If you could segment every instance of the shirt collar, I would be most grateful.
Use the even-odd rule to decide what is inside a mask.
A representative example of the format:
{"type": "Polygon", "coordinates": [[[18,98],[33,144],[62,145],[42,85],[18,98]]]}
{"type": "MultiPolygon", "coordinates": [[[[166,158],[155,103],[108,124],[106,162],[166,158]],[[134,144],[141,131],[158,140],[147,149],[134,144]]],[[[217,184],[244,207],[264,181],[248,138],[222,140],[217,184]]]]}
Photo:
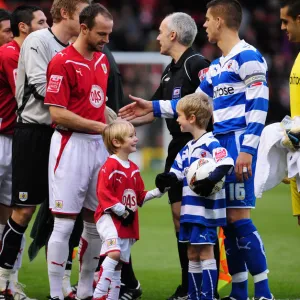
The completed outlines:
{"type": "Polygon", "coordinates": [[[191,47],[187,49],[181,56],[177,62],[177,63],[174,62],[174,58],[171,63],[170,68],[179,68],[177,69],[181,68],[181,67],[184,63],[186,59],[194,53],[194,51],[191,47]]]}
{"type": "Polygon", "coordinates": [[[227,56],[221,56],[220,60],[220,64],[222,65],[226,62],[231,58],[239,53],[248,45],[245,41],[246,40],[240,40],[231,50],[227,56]]]}

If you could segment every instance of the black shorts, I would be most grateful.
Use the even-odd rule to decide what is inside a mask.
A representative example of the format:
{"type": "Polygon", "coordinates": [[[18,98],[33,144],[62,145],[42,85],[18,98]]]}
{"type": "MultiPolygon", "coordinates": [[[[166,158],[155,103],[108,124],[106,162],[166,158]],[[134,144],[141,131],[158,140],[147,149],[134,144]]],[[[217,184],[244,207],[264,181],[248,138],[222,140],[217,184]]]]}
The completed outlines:
{"type": "Polygon", "coordinates": [[[17,124],[14,132],[12,148],[12,205],[23,206],[34,206],[40,204],[49,198],[48,183],[48,168],[49,154],[51,139],[54,130],[50,126],[34,124],[17,124]]]}
{"type": "MultiPolygon", "coordinates": [[[[174,161],[177,155],[182,148],[192,139],[192,135],[188,134],[181,134],[177,136],[173,136],[173,138],[170,143],[168,149],[168,155],[166,159],[165,170],[165,172],[169,172],[174,161]]],[[[183,184],[184,183],[180,182],[179,183],[172,187],[168,192],[169,199],[169,203],[171,204],[182,201],[182,192],[183,184]]]]}

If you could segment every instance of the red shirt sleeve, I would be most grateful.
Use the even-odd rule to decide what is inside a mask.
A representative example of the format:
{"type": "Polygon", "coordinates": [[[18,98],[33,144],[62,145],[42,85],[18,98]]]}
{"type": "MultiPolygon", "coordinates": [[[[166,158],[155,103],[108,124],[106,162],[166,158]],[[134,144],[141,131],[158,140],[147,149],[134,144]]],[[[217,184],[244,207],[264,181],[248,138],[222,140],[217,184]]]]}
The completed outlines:
{"type": "Polygon", "coordinates": [[[68,75],[65,64],[60,60],[52,60],[49,65],[47,71],[47,86],[45,99],[44,101],[45,105],[50,105],[62,107],[67,108],[70,97],[70,95],[72,88],[72,79],[68,75]]]}
{"type": "Polygon", "coordinates": [[[142,206],[144,201],[144,199],[147,193],[148,192],[144,190],[145,188],[143,180],[139,172],[135,174],[136,178],[136,186],[137,202],[138,206],[142,206]]]}
{"type": "Polygon", "coordinates": [[[109,168],[108,164],[104,164],[99,173],[97,187],[97,196],[99,203],[104,211],[110,208],[120,202],[119,198],[115,191],[116,191],[114,176],[113,175],[110,179],[109,176],[112,173],[111,168],[109,168]]]}

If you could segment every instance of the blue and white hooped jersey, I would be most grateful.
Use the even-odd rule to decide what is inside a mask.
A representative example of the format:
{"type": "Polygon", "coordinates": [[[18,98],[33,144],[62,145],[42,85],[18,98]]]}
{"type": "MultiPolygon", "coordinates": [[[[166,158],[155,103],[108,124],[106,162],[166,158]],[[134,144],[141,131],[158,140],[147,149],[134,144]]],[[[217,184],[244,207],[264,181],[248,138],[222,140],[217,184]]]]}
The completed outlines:
{"type": "MultiPolygon", "coordinates": [[[[231,51],[226,57],[221,57],[212,62],[201,82],[197,91],[205,94],[209,97],[213,99],[214,134],[224,134],[235,131],[244,130],[244,137],[240,151],[255,154],[258,146],[261,133],[264,127],[268,109],[269,91],[267,81],[267,65],[265,60],[261,54],[252,46],[241,40],[231,51]]],[[[169,118],[167,117],[176,116],[176,103],[169,104],[168,101],[156,101],[153,105],[154,115],[169,118]]]]}
{"type": "Polygon", "coordinates": [[[189,188],[185,175],[190,165],[197,159],[206,157],[214,159],[218,165],[234,165],[233,159],[231,158],[226,149],[222,147],[218,141],[211,132],[205,134],[197,140],[193,140],[187,143],[185,147],[179,152],[174,162],[170,171],[171,172],[175,173],[178,179],[183,181],[183,190],[180,223],[196,223],[213,227],[226,225],[226,207],[225,190],[224,188],[216,194],[205,198],[198,195],[189,188]]]}

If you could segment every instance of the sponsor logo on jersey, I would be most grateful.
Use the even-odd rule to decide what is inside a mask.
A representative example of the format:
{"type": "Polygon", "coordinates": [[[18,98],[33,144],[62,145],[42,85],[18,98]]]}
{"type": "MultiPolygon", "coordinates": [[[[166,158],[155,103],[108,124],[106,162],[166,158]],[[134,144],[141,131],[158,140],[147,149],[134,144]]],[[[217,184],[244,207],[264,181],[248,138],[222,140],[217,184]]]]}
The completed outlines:
{"type": "Polygon", "coordinates": [[[135,191],[131,189],[126,189],[123,194],[122,199],[122,204],[124,205],[133,211],[136,211],[137,209],[137,199],[135,191]]]}
{"type": "Polygon", "coordinates": [[[199,159],[198,166],[199,167],[200,167],[208,163],[210,161],[206,159],[204,157],[203,159],[199,159]]]}
{"type": "Polygon", "coordinates": [[[90,103],[96,108],[100,108],[104,102],[105,101],[104,94],[104,93],[101,87],[97,85],[92,85],[92,88],[90,94],[90,103]]]}
{"type": "Polygon", "coordinates": [[[225,148],[217,148],[213,150],[213,155],[215,159],[215,160],[217,163],[222,160],[228,156],[227,151],[225,148]]]}
{"type": "Polygon", "coordinates": [[[54,75],[53,73],[50,78],[47,89],[47,92],[56,93],[58,93],[60,89],[61,84],[63,79],[63,76],[59,75],[54,75]]]}
{"type": "Polygon", "coordinates": [[[19,200],[22,201],[26,201],[28,198],[28,192],[19,192],[19,200]]]}
{"type": "Polygon", "coordinates": [[[55,209],[57,209],[58,210],[63,208],[63,201],[61,200],[55,200],[55,209]]]}
{"type": "Polygon", "coordinates": [[[205,68],[199,71],[198,76],[201,84],[201,82],[205,79],[206,75],[207,71],[208,73],[209,68],[207,68],[209,67],[205,68]]]}
{"type": "Polygon", "coordinates": [[[213,94],[214,99],[219,97],[221,96],[225,96],[234,94],[234,88],[232,87],[215,87],[214,90],[214,96],[213,94]]]}
{"type": "Polygon", "coordinates": [[[181,98],[181,87],[175,87],[173,91],[172,98],[173,99],[177,99],[181,98]]]}
{"type": "Polygon", "coordinates": [[[102,63],[101,65],[104,73],[107,74],[107,67],[105,63],[102,63]]]}

